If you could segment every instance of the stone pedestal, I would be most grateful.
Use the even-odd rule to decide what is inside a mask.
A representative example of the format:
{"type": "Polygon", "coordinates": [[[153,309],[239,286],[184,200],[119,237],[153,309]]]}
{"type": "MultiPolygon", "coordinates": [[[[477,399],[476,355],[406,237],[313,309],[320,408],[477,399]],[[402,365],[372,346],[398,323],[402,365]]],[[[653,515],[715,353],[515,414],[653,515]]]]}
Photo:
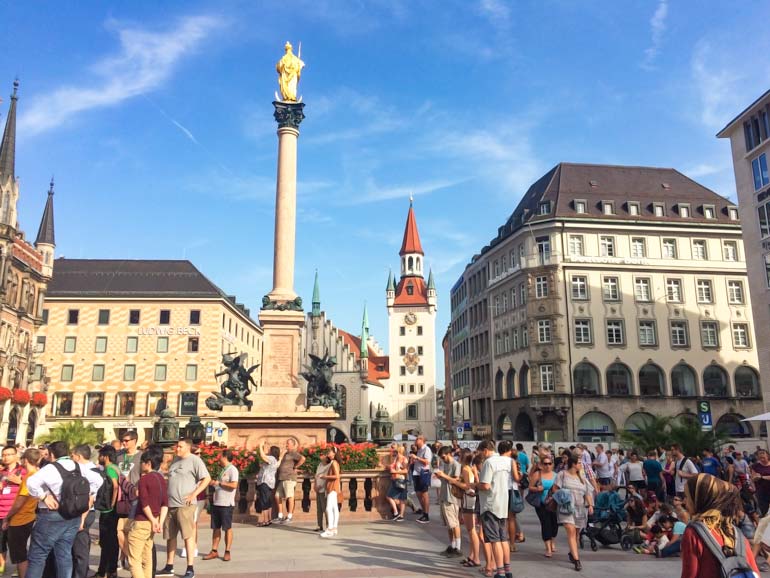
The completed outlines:
{"type": "Polygon", "coordinates": [[[220,418],[228,427],[228,441],[230,446],[243,447],[250,449],[256,449],[264,440],[270,445],[276,445],[283,450],[287,439],[294,439],[302,447],[326,441],[326,434],[328,426],[338,417],[335,412],[326,408],[311,408],[307,410],[296,411],[289,414],[281,411],[271,412],[262,410],[254,412],[232,411],[223,411],[220,418]]]}
{"type": "MultiPolygon", "coordinates": [[[[259,316],[263,331],[262,384],[257,393],[276,388],[292,388],[299,392],[297,377],[300,372],[300,350],[301,334],[304,323],[304,313],[299,311],[261,310],[259,316]]],[[[262,408],[257,394],[254,398],[255,408],[262,408]]],[[[267,411],[275,411],[272,407],[267,411]]]]}

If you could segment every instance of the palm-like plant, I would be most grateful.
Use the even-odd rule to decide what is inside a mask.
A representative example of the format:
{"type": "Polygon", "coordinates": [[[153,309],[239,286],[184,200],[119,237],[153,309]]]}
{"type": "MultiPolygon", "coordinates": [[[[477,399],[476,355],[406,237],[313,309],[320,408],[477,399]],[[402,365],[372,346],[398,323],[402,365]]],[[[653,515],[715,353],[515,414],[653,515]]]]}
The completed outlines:
{"type": "Polygon", "coordinates": [[[730,439],[727,431],[723,429],[717,429],[707,432],[702,431],[700,422],[696,420],[682,420],[671,423],[670,432],[670,441],[680,445],[685,456],[699,456],[703,450],[708,449],[716,451],[723,445],[730,441],[730,439]]]}
{"type": "Polygon", "coordinates": [[[74,420],[74,421],[62,423],[51,429],[49,433],[42,436],[38,437],[37,442],[48,443],[55,441],[66,441],[71,449],[78,445],[85,444],[93,446],[101,442],[102,434],[93,424],[86,424],[81,420],[74,420]]]}
{"type": "Polygon", "coordinates": [[[622,431],[620,434],[621,441],[625,446],[634,448],[639,451],[644,452],[664,446],[670,443],[671,439],[670,431],[672,427],[672,418],[668,416],[653,415],[637,421],[637,431],[622,431]]]}

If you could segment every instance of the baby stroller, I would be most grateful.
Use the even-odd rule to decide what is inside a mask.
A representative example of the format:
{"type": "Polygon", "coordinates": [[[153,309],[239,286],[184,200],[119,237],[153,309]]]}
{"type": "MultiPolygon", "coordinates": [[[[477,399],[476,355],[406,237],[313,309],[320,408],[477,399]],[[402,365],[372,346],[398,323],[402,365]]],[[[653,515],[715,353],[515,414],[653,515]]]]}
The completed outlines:
{"type": "Polygon", "coordinates": [[[616,491],[607,491],[597,494],[594,513],[590,518],[586,528],[582,530],[579,536],[579,547],[584,549],[584,541],[588,540],[592,551],[598,551],[598,544],[605,546],[620,544],[623,550],[630,550],[634,544],[633,536],[625,533],[622,524],[626,520],[625,502],[616,491]]]}

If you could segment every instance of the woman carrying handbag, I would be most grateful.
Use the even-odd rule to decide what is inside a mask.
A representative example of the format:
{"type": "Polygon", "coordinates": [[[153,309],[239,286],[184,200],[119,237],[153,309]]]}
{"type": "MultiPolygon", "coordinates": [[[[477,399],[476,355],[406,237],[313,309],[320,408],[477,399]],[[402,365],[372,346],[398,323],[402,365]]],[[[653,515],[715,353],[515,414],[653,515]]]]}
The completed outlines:
{"type": "Polygon", "coordinates": [[[556,512],[545,507],[545,503],[555,482],[556,475],[553,471],[553,458],[547,457],[540,461],[540,469],[532,475],[527,501],[534,506],[541,526],[541,537],[545,546],[545,557],[550,559],[555,551],[555,539],[558,533],[558,524],[556,512]]]}

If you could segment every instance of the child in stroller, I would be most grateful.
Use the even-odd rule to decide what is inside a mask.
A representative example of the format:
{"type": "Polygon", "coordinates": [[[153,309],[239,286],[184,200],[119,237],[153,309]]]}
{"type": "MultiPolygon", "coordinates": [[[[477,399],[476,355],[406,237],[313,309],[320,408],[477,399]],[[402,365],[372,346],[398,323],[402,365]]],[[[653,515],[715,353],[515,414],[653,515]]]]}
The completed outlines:
{"type": "MultiPolygon", "coordinates": [[[[579,538],[580,547],[584,548],[584,539],[589,540],[592,551],[596,551],[599,543],[605,546],[621,543],[624,536],[622,524],[626,518],[625,502],[611,485],[604,487],[595,500],[594,514],[589,520],[587,527],[581,531],[579,538]]],[[[634,544],[630,543],[626,549],[630,549],[634,544]]]]}

